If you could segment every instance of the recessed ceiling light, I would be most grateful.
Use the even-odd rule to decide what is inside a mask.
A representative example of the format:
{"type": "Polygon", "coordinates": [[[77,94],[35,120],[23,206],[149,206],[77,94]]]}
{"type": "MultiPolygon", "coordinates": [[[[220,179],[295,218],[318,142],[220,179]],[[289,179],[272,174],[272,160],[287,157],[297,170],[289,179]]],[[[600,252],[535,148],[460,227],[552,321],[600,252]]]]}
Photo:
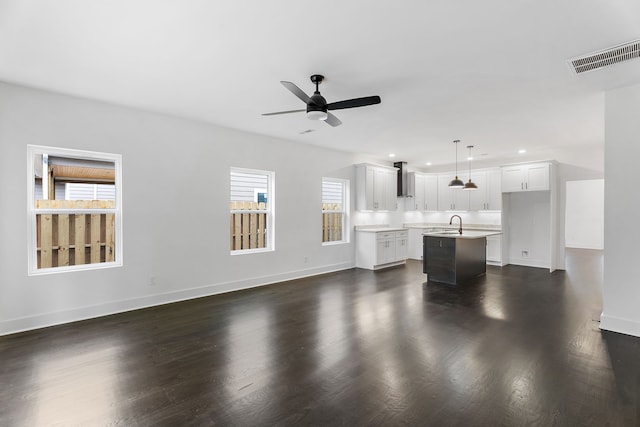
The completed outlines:
{"type": "Polygon", "coordinates": [[[469,161],[474,159],[472,158],[474,157],[470,156],[466,158],[468,159],[466,160],[470,160],[469,161]]]}
{"type": "Polygon", "coordinates": [[[522,154],[526,153],[526,150],[525,149],[522,149],[518,150],[519,155],[520,154],[522,154]]]}
{"type": "Polygon", "coordinates": [[[425,164],[426,166],[430,166],[433,164],[430,162],[426,162],[425,164]]]}
{"type": "Polygon", "coordinates": [[[396,155],[393,153],[392,153],[388,155],[390,158],[394,158],[396,155]]]}

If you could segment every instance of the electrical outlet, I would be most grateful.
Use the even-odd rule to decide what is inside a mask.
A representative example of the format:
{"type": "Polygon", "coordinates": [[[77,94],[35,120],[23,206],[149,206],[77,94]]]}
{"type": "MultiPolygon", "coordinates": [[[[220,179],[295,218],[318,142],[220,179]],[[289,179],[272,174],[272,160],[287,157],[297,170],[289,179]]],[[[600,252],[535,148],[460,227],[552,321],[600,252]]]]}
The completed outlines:
{"type": "Polygon", "coordinates": [[[150,276],[149,279],[148,285],[151,286],[155,286],[156,284],[156,277],[154,276],[150,276]]]}
{"type": "Polygon", "coordinates": [[[308,258],[306,255],[304,258],[304,263],[308,263],[308,258]]]}
{"type": "Polygon", "coordinates": [[[521,251],[522,257],[528,257],[529,254],[528,250],[523,250],[521,251]]]}

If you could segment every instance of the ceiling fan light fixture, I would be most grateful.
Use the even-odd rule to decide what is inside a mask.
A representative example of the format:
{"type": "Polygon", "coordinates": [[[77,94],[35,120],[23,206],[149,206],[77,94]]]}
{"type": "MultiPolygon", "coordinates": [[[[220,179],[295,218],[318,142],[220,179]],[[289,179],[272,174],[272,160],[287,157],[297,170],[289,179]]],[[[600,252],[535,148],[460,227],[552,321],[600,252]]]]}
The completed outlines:
{"type": "MultiPolygon", "coordinates": [[[[309,96],[292,82],[284,81],[279,82],[294,95],[306,104],[307,118],[313,120],[319,120],[324,122],[333,127],[343,124],[336,116],[328,111],[354,108],[378,104],[382,102],[380,96],[372,96],[350,99],[331,103],[327,103],[326,99],[320,94],[319,85],[325,78],[321,75],[316,74],[311,76],[311,82],[317,87],[312,96],[309,96]]],[[[262,116],[268,116],[293,113],[301,112],[306,110],[300,109],[298,110],[292,110],[269,113],[263,113],[262,116]]]]}
{"type": "Polygon", "coordinates": [[[318,110],[311,110],[307,112],[307,118],[311,120],[323,120],[323,121],[327,119],[328,115],[326,111],[318,110]]]}

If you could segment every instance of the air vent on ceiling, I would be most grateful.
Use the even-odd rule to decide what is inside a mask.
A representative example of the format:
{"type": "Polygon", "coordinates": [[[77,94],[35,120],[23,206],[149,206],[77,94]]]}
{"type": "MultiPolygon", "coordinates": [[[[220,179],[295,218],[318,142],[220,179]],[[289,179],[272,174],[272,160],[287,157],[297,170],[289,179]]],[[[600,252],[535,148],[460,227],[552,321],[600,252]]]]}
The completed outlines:
{"type": "Polygon", "coordinates": [[[575,58],[569,60],[569,64],[574,72],[578,74],[594,70],[618,63],[626,61],[631,59],[640,57],[640,40],[636,40],[609,48],[575,58]]]}

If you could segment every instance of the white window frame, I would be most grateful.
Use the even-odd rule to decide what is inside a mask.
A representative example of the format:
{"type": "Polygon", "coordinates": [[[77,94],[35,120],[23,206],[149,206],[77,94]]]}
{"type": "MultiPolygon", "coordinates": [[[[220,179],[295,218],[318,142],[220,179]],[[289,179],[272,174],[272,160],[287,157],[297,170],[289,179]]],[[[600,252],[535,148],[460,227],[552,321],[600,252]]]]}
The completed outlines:
{"type": "Polygon", "coordinates": [[[336,178],[322,177],[322,185],[325,181],[329,182],[342,184],[342,194],[343,198],[342,203],[342,210],[338,211],[327,211],[321,210],[321,213],[330,213],[328,212],[342,213],[342,238],[341,240],[326,242],[322,242],[323,246],[346,244],[350,242],[349,221],[349,192],[350,184],[349,180],[336,178]]]}
{"type": "Polygon", "coordinates": [[[27,188],[28,236],[28,275],[30,276],[118,267],[123,266],[122,198],[122,156],[118,154],[105,153],[81,150],[35,145],[27,145],[27,188]],[[114,162],[116,191],[115,208],[111,209],[44,209],[35,207],[35,172],[34,157],[45,154],[60,157],[98,161],[114,162]],[[37,268],[37,243],[36,216],[40,214],[65,214],[63,213],[90,214],[115,214],[114,232],[115,246],[114,261],[106,262],[44,268],[37,268]]]}
{"type": "MultiPolygon", "coordinates": [[[[230,167],[229,178],[229,191],[231,188],[231,172],[265,175],[268,177],[267,182],[267,214],[266,223],[265,248],[244,249],[230,250],[230,254],[233,256],[275,251],[275,172],[262,170],[237,167],[230,167]]],[[[235,210],[229,209],[230,214],[237,213],[260,213],[265,211],[251,210],[235,210]]],[[[257,202],[257,192],[254,191],[254,196],[257,202]]],[[[231,202],[231,191],[229,193],[229,199],[231,202]]]]}

